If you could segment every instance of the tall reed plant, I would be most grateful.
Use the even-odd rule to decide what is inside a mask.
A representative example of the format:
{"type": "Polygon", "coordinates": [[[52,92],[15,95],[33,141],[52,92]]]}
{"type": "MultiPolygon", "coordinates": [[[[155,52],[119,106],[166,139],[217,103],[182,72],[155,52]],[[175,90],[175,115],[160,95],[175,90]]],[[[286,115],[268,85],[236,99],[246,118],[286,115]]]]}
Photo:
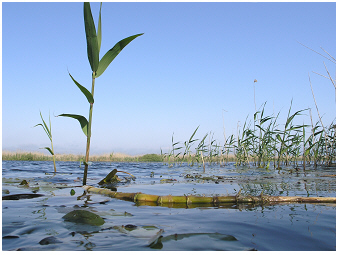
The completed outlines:
{"type": "Polygon", "coordinates": [[[61,114],[58,116],[69,117],[78,120],[81,126],[83,132],[87,138],[85,159],[84,164],[85,164],[83,181],[83,185],[86,185],[90,149],[92,118],[94,98],[95,79],[101,76],[110,64],[126,45],[136,38],[142,35],[142,33],[131,36],[124,39],[115,44],[114,47],[107,51],[107,52],[99,61],[99,56],[101,45],[102,36],[101,11],[102,3],[100,4],[99,19],[97,29],[97,31],[95,26],[91,10],[90,3],[85,2],[83,7],[84,17],[84,21],[86,37],[87,47],[87,53],[92,72],[92,83],[91,92],[84,87],[75,80],[69,72],[69,75],[73,81],[84,95],[86,98],[90,106],[89,109],[89,116],[87,120],[83,115],[69,114],[61,114]]]}
{"type": "Polygon", "coordinates": [[[49,139],[51,144],[51,147],[44,147],[44,149],[48,150],[52,156],[53,157],[54,171],[55,173],[56,171],[55,154],[54,152],[53,143],[52,135],[51,120],[49,115],[49,126],[47,125],[42,116],[41,112],[40,111],[40,115],[42,122],[43,123],[39,123],[33,127],[40,126],[43,128],[49,139]]]}
{"type": "Polygon", "coordinates": [[[169,165],[172,159],[174,163],[180,161],[188,161],[188,165],[193,167],[194,163],[205,168],[205,163],[209,162],[210,165],[220,162],[221,167],[225,159],[229,162],[229,154],[235,154],[232,156],[236,166],[243,165],[254,166],[269,169],[271,163],[275,169],[281,169],[283,165],[291,165],[298,170],[301,159],[305,170],[306,164],[317,166],[320,165],[330,165],[335,162],[336,152],[336,125],[333,123],[328,127],[324,129],[319,123],[314,124],[311,117],[311,126],[304,124],[295,124],[297,116],[302,115],[306,109],[297,111],[291,115],[292,105],[292,100],[284,125],[278,125],[279,112],[276,116],[270,115],[266,117],[265,110],[266,103],[261,110],[255,112],[253,120],[246,118],[246,120],[241,128],[237,127],[237,136],[231,135],[225,139],[224,145],[221,147],[211,132],[206,134],[201,140],[193,138],[198,128],[194,131],[189,140],[184,142],[184,146],[179,142],[175,142],[173,135],[171,149],[168,154],[161,154],[167,157],[169,165]],[[196,152],[192,162],[190,147],[195,145],[194,141],[198,143],[195,148],[196,152]],[[308,127],[311,127],[309,137],[306,131],[308,127]],[[327,135],[323,134],[327,131],[327,135]]]}

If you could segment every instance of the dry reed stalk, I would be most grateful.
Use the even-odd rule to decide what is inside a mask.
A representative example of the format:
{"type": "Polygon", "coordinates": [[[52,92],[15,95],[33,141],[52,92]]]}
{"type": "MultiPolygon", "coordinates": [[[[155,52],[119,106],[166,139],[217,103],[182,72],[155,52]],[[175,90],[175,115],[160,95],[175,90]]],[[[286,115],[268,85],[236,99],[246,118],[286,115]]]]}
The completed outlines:
{"type": "Polygon", "coordinates": [[[323,124],[322,119],[319,112],[316,100],[314,94],[313,90],[312,85],[309,74],[308,75],[309,77],[309,81],[312,93],[316,108],[319,118],[320,121],[322,125],[325,136],[326,145],[327,147],[327,141],[330,142],[330,140],[328,136],[325,128],[323,124]]]}
{"type": "Polygon", "coordinates": [[[269,196],[265,195],[255,196],[243,196],[239,194],[232,196],[216,196],[212,197],[194,196],[171,196],[173,195],[163,196],[152,195],[141,193],[129,193],[117,192],[109,190],[110,189],[97,188],[90,186],[84,185],[82,188],[88,192],[101,194],[115,198],[128,201],[135,202],[153,202],[160,206],[170,204],[181,204],[185,206],[192,204],[210,204],[216,206],[220,204],[227,203],[246,203],[259,204],[280,203],[284,202],[295,203],[336,203],[336,197],[317,197],[281,196],[269,196]]]}
{"type": "Polygon", "coordinates": [[[335,64],[336,62],[334,58],[335,57],[333,57],[321,47],[320,48],[328,54],[332,59],[329,58],[314,50],[301,43],[297,41],[298,43],[314,52],[318,54],[327,59],[335,64]]]}

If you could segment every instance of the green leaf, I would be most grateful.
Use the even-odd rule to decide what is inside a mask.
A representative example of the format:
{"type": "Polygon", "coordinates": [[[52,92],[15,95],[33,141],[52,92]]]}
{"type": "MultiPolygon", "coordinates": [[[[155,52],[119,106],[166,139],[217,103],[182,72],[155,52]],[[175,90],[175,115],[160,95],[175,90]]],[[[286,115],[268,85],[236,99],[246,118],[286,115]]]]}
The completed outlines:
{"type": "Polygon", "coordinates": [[[299,126],[292,126],[288,129],[286,130],[287,132],[295,130],[296,130],[300,131],[298,130],[302,128],[302,127],[306,127],[308,125],[301,125],[299,126]]]}
{"type": "Polygon", "coordinates": [[[43,124],[38,124],[33,127],[39,126],[43,126],[42,127],[47,135],[52,142],[51,126],[51,122],[49,123],[50,125],[50,127],[48,127],[43,118],[41,113],[40,111],[40,115],[43,122],[43,124]]]}
{"type": "Polygon", "coordinates": [[[98,48],[98,53],[100,52],[101,44],[102,36],[101,21],[101,12],[102,2],[100,5],[99,17],[98,24],[97,32],[98,48]]]}
{"type": "Polygon", "coordinates": [[[49,151],[51,155],[54,155],[53,151],[48,147],[45,147],[40,149],[45,149],[49,151]]]}
{"type": "Polygon", "coordinates": [[[143,35],[143,33],[139,34],[137,34],[126,38],[120,41],[103,56],[99,63],[98,70],[97,68],[95,78],[98,78],[106,69],[109,65],[114,59],[122,50],[128,44],[137,37],[143,35]]]}
{"type": "Polygon", "coordinates": [[[280,135],[278,134],[277,133],[276,137],[282,144],[283,142],[283,141],[280,135]]]}
{"type": "Polygon", "coordinates": [[[74,82],[82,92],[85,96],[90,104],[93,104],[94,103],[94,99],[92,95],[86,88],[81,85],[74,79],[70,73],[69,74],[69,75],[74,82]]]}
{"type": "Polygon", "coordinates": [[[38,124],[33,127],[39,126],[43,126],[42,127],[47,135],[48,135],[49,139],[51,139],[48,132],[42,124],[38,124]]]}
{"type": "Polygon", "coordinates": [[[85,29],[87,44],[87,52],[90,65],[93,72],[96,72],[98,68],[99,62],[99,52],[97,35],[95,26],[91,10],[90,3],[86,2],[84,4],[84,19],[85,29]]]}
{"type": "Polygon", "coordinates": [[[308,109],[303,109],[305,110],[301,110],[296,112],[291,116],[287,119],[285,126],[286,129],[295,116],[300,115],[302,115],[299,113],[308,109]]]}
{"type": "Polygon", "coordinates": [[[193,134],[191,136],[189,140],[189,143],[196,141],[197,139],[196,140],[192,140],[197,131],[199,127],[199,125],[195,130],[193,134]]]}
{"type": "Polygon", "coordinates": [[[273,118],[271,117],[266,117],[262,119],[261,117],[260,123],[261,125],[267,121],[273,118]]]}
{"type": "Polygon", "coordinates": [[[41,113],[40,111],[40,115],[43,122],[45,128],[47,132],[46,132],[48,135],[50,139],[52,139],[52,135],[50,129],[50,127],[49,129],[43,118],[41,113]]]}
{"type": "Polygon", "coordinates": [[[57,116],[59,116],[68,117],[73,118],[78,120],[85,135],[86,136],[88,136],[88,122],[86,118],[84,116],[72,114],[61,114],[57,116]]]}

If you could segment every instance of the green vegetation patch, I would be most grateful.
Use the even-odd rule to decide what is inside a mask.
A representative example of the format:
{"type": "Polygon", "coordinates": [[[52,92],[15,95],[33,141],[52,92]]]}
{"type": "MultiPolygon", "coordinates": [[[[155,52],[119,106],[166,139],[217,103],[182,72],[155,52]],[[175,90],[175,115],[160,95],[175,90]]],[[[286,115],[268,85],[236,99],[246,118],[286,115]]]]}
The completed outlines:
{"type": "Polygon", "coordinates": [[[138,161],[143,162],[163,162],[163,157],[161,155],[153,154],[146,154],[144,155],[139,157],[138,160],[138,161]]]}
{"type": "Polygon", "coordinates": [[[86,224],[98,226],[103,225],[105,222],[101,217],[91,212],[83,210],[75,210],[71,212],[62,217],[65,221],[69,221],[77,223],[81,223],[86,224]]]}

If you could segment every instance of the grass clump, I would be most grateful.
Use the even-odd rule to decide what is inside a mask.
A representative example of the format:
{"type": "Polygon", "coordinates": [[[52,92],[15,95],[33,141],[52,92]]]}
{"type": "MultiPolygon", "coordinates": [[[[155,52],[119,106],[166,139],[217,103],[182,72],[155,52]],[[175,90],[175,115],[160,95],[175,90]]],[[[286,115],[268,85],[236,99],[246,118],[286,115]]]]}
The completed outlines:
{"type": "Polygon", "coordinates": [[[8,160],[27,161],[48,161],[53,160],[52,156],[48,156],[42,153],[38,152],[13,152],[3,151],[2,154],[2,160],[8,160]]]}
{"type": "Polygon", "coordinates": [[[141,162],[161,162],[163,161],[163,157],[161,155],[155,154],[145,154],[145,155],[138,157],[138,161],[141,162]]]}

